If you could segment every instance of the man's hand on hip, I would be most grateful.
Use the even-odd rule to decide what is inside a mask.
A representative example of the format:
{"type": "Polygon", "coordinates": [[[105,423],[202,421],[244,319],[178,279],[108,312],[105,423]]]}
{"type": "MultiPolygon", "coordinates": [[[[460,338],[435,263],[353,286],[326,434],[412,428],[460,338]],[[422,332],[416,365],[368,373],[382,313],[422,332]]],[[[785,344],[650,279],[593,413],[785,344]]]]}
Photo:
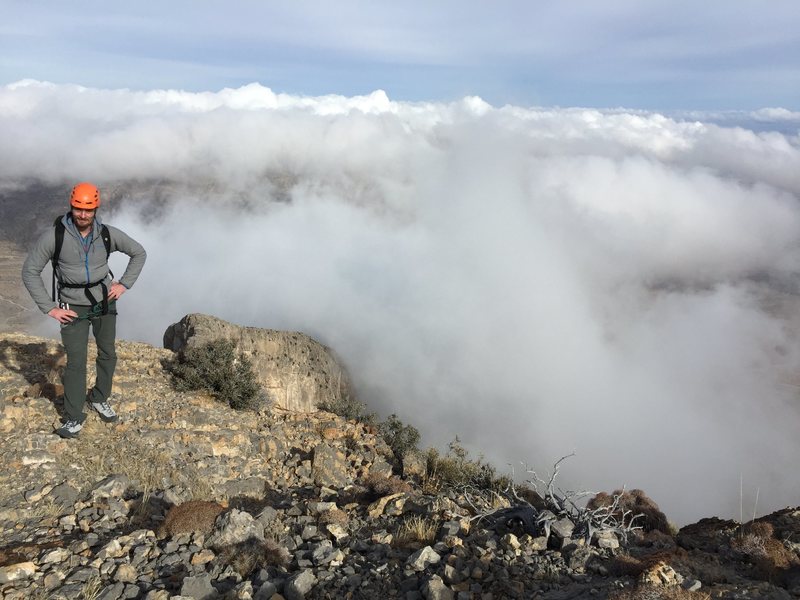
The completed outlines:
{"type": "Polygon", "coordinates": [[[55,319],[60,323],[65,324],[70,322],[78,316],[76,312],[70,309],[64,309],[56,307],[52,309],[46,314],[55,319]]]}
{"type": "Polygon", "coordinates": [[[108,293],[108,300],[116,300],[124,294],[128,290],[125,286],[120,283],[115,281],[111,286],[108,293]]]}

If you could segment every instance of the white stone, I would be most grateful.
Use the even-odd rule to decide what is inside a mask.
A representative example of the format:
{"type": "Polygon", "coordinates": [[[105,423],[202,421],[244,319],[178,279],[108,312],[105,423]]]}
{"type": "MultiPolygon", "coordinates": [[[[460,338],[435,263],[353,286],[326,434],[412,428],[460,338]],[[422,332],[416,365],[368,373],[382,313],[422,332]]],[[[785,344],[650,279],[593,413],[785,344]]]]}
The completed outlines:
{"type": "Polygon", "coordinates": [[[347,530],[340,525],[336,524],[327,524],[326,527],[327,531],[332,535],[337,544],[346,544],[349,539],[349,534],[347,530]]]}
{"type": "Polygon", "coordinates": [[[107,558],[117,558],[122,556],[126,553],[117,539],[114,539],[103,547],[97,554],[97,558],[105,560],[107,558]]]}
{"type": "Polygon", "coordinates": [[[54,463],[56,460],[55,456],[45,451],[36,451],[22,456],[22,464],[28,466],[39,466],[46,463],[54,463]]]}
{"type": "Polygon", "coordinates": [[[521,545],[517,536],[512,533],[507,533],[501,538],[500,543],[503,548],[508,550],[515,551],[519,550],[521,545]]]}
{"type": "Polygon", "coordinates": [[[430,565],[440,563],[441,557],[431,546],[426,546],[410,556],[406,562],[407,566],[416,571],[421,571],[430,565]]]}

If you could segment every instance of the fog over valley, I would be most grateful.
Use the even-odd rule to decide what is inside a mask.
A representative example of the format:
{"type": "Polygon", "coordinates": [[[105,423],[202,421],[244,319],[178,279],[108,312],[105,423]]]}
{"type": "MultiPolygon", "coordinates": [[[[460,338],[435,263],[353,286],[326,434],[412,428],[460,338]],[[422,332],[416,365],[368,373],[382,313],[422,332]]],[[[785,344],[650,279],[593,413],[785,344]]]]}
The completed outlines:
{"type": "MultiPolygon", "coordinates": [[[[5,235],[23,248],[66,207],[68,188],[79,180],[94,181],[105,195],[100,217],[141,241],[149,255],[143,275],[120,303],[119,337],[160,345],[164,329],[188,312],[204,312],[244,325],[303,331],[334,349],[352,375],[360,399],[383,416],[393,413],[422,431],[424,443],[444,447],[456,435],[475,454],[523,477],[526,462],[543,475],[559,457],[576,451],[559,476],[563,487],[603,490],[641,487],[678,525],[705,516],[738,517],[740,480],[750,512],[758,492],[758,514],[798,503],[800,446],[800,276],[800,114],[779,108],[747,113],[651,113],[642,111],[493,106],[474,96],[448,103],[395,102],[380,90],[364,96],[290,96],[256,84],[214,92],[105,90],[24,80],[0,88],[0,187],[5,235]]],[[[35,315],[30,331],[56,337],[55,321],[35,315]]],[[[124,271],[125,257],[116,254],[110,262],[115,273],[124,271]]]]}

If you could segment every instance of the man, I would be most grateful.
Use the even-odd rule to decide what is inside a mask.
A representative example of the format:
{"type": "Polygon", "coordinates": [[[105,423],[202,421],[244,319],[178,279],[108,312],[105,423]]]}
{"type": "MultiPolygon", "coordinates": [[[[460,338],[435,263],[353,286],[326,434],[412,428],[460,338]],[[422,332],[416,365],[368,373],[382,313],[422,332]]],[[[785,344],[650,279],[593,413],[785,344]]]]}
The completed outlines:
{"type": "Polygon", "coordinates": [[[136,281],[146,260],[146,252],[140,244],[118,229],[103,225],[96,214],[100,204],[99,189],[92,184],[86,182],[75,185],[70,196],[70,211],[40,237],[24,262],[22,276],[25,286],[40,310],[60,323],[62,341],[68,359],[63,378],[66,421],[55,433],[65,438],[75,438],[81,430],[86,416],[83,411],[84,403],[88,401],[104,422],[113,422],[119,419],[109,403],[116,360],[115,346],[116,324],[116,302],[136,281]],[[87,395],[87,373],[88,337],[90,325],[97,345],[96,382],[87,395]],[[108,264],[108,253],[119,250],[130,257],[125,273],[118,281],[112,279],[108,264]],[[47,292],[41,277],[45,264],[54,261],[54,288],[52,298],[47,292]]]}

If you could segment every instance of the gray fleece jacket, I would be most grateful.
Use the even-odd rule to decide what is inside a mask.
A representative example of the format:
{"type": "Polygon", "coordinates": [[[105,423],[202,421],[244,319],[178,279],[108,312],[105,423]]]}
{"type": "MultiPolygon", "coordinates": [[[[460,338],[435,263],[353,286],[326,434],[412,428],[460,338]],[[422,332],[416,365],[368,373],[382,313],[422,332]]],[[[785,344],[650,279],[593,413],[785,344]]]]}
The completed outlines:
{"type": "MultiPolygon", "coordinates": [[[[61,219],[65,226],[64,238],[59,258],[58,272],[63,283],[81,284],[104,282],[108,288],[111,283],[105,247],[101,235],[101,221],[96,217],[90,234],[84,242],[72,222],[70,212],[61,219]]],[[[29,253],[23,265],[22,276],[23,282],[34,301],[42,312],[46,313],[58,306],[45,286],[41,276],[43,270],[53,257],[55,250],[55,227],[50,227],[37,241],[29,253]]],[[[123,275],[118,281],[127,288],[131,288],[140,274],[146,259],[146,253],[143,246],[115,227],[107,226],[110,234],[111,242],[111,252],[118,251],[128,255],[130,259],[123,275]]],[[[90,305],[83,288],[63,288],[61,292],[62,301],[73,305],[90,305]]],[[[102,287],[98,284],[88,290],[99,302],[102,298],[102,287]]]]}

